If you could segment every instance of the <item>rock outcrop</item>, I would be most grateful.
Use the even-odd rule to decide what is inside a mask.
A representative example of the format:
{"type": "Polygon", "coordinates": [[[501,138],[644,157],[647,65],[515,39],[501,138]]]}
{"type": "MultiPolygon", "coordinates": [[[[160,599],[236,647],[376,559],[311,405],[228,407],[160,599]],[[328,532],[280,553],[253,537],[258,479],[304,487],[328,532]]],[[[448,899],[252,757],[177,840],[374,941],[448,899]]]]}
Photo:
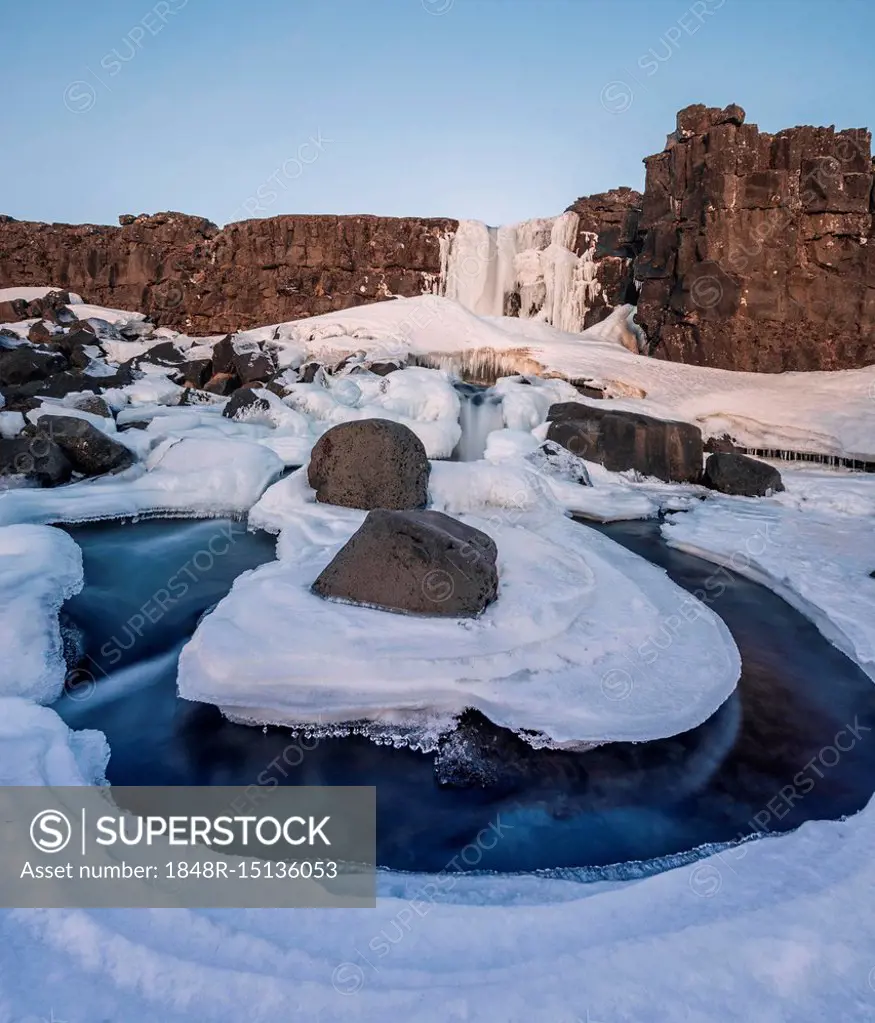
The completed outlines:
{"type": "Polygon", "coordinates": [[[702,472],[703,446],[699,428],[687,422],[661,420],[640,413],[586,405],[575,401],[551,405],[547,417],[549,424],[547,440],[558,443],[582,459],[602,464],[609,470],[618,472],[633,469],[645,475],[672,482],[699,482],[702,472]]]}
{"type": "Polygon", "coordinates": [[[626,186],[606,192],[580,198],[567,209],[577,214],[579,221],[576,249],[578,255],[591,251],[599,286],[585,317],[584,327],[588,328],[601,321],[618,305],[637,302],[637,290],[634,279],[634,259],[641,250],[643,240],[640,225],[643,198],[642,194],[626,186]]]}
{"type": "Polygon", "coordinates": [[[860,366],[875,361],[875,233],[873,226],[873,165],[869,130],[799,127],[768,135],[745,121],[745,112],[735,104],[722,110],[698,105],[682,110],[664,151],[645,160],[647,172],[641,224],[645,247],[636,262],[636,275],[642,282],[637,318],[648,338],[651,354],[669,360],[750,371],[827,370],[860,366]]]}
{"type": "MultiPolygon", "coordinates": [[[[227,332],[324,313],[395,296],[413,296],[432,290],[441,272],[441,238],[454,230],[458,222],[443,218],[398,218],[367,216],[289,215],[238,222],[221,229],[204,218],[170,212],[122,218],[122,226],[45,224],[0,217],[0,287],[54,284],[72,289],[93,304],[143,311],[157,323],[199,334],[227,332]]],[[[22,319],[10,309],[0,321],[22,319]]]]}

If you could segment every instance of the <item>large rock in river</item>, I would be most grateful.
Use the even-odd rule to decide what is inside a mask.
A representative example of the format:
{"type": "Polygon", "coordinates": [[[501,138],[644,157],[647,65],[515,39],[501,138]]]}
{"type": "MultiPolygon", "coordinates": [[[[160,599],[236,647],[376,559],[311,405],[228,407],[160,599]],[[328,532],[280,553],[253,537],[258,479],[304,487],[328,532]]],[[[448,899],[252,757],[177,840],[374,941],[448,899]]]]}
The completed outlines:
{"type": "Polygon", "coordinates": [[[662,420],[636,412],[597,407],[576,402],[554,404],[548,411],[549,428],[547,439],[558,443],[585,460],[601,463],[611,471],[636,470],[642,474],[673,482],[699,482],[702,472],[703,447],[701,432],[696,426],[685,422],[662,420]]]}
{"type": "Polygon", "coordinates": [[[398,510],[423,508],[427,502],[430,465],[423,443],[410,429],[402,424],[380,419],[366,419],[340,424],[327,431],[313,448],[308,469],[308,480],[319,502],[367,510],[381,508],[398,510]]]}
{"type": "Polygon", "coordinates": [[[785,490],[779,470],[767,464],[739,453],[714,453],[709,456],[705,465],[703,483],[710,488],[729,495],[746,496],[766,496],[770,492],[777,492],[785,490]]]}
{"type": "Polygon", "coordinates": [[[451,517],[436,511],[396,511],[379,509],[370,512],[362,525],[314,582],[312,590],[321,596],[408,614],[474,617],[496,598],[498,585],[496,544],[488,535],[451,517]]]}

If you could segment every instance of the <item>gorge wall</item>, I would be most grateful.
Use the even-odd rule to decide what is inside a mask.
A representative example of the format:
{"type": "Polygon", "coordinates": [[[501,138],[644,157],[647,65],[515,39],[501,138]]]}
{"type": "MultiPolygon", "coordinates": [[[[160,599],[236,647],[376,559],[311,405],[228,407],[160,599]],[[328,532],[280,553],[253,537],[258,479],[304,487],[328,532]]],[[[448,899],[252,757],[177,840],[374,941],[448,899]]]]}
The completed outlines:
{"type": "Polygon", "coordinates": [[[875,362],[875,235],[871,138],[869,130],[799,127],[770,135],[747,123],[741,107],[709,108],[699,105],[682,110],[664,151],[645,160],[647,175],[641,224],[644,242],[634,273],[642,281],[637,316],[647,335],[651,354],[666,359],[739,370],[769,371],[853,368],[875,362]]]}
{"type": "Polygon", "coordinates": [[[221,229],[203,218],[176,213],[121,217],[119,226],[41,224],[0,217],[0,287],[29,285],[67,287],[95,304],[142,310],[157,322],[196,334],[219,333],[324,313],[398,296],[443,293],[481,314],[529,316],[575,332],[601,321],[617,303],[636,302],[648,352],[662,359],[757,371],[849,368],[875,361],[875,233],[871,139],[868,130],[800,127],[769,135],[746,123],[741,107],[712,108],[696,105],[681,111],[663,152],[647,158],[644,196],[626,187],[576,200],[563,215],[494,229],[473,221],[363,216],[286,215],[231,224],[221,229]]]}

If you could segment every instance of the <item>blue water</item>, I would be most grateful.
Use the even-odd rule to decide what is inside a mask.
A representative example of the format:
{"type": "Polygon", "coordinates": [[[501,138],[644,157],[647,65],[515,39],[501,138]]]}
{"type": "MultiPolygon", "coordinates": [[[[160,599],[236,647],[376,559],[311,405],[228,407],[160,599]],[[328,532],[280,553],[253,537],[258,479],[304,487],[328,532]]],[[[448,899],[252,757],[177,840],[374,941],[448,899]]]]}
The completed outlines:
{"type": "MultiPolygon", "coordinates": [[[[274,539],[228,522],[152,522],[75,527],[68,530],[84,550],[86,589],[66,605],[66,613],[84,634],[88,657],[56,708],[70,725],[104,730],[112,750],[108,773],[112,784],[365,784],[378,786],[378,863],[398,869],[436,871],[461,867],[518,871],[553,868],[588,868],[667,857],[707,844],[729,842],[759,831],[785,831],[813,818],[836,818],[859,810],[871,797],[875,775],[875,727],[875,686],[855,665],[823,639],[809,622],[766,589],[729,573],[711,605],[730,627],[742,654],[743,674],[736,694],[704,725],[671,739],[641,744],[615,743],[581,754],[531,751],[485,788],[448,788],[437,783],[433,755],[378,745],[361,736],[311,740],[278,728],[252,728],[228,723],[214,707],[179,700],[175,690],[175,659],[202,614],[222,598],[238,575],[274,558],[274,539]]],[[[714,574],[715,566],[665,547],[655,523],[624,523],[601,527],[599,531],[664,568],[679,585],[696,591],[714,574]]]]}

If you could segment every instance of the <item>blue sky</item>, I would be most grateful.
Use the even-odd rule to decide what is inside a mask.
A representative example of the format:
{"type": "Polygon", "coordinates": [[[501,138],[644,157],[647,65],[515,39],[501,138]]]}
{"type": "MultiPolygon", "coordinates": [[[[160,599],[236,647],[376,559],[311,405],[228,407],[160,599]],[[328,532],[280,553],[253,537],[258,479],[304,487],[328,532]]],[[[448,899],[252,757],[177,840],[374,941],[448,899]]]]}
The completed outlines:
{"type": "Polygon", "coordinates": [[[578,196],[623,184],[642,187],[644,156],[661,149],[679,108],[691,102],[740,103],[765,131],[805,123],[857,127],[873,123],[875,3],[865,0],[519,0],[165,0],[32,1],[26,4],[4,0],[2,13],[4,98],[0,118],[0,212],[22,219],[115,224],[118,214],[174,209],[204,215],[219,223],[250,216],[313,212],[470,217],[496,224],[559,212],[578,196]]]}

